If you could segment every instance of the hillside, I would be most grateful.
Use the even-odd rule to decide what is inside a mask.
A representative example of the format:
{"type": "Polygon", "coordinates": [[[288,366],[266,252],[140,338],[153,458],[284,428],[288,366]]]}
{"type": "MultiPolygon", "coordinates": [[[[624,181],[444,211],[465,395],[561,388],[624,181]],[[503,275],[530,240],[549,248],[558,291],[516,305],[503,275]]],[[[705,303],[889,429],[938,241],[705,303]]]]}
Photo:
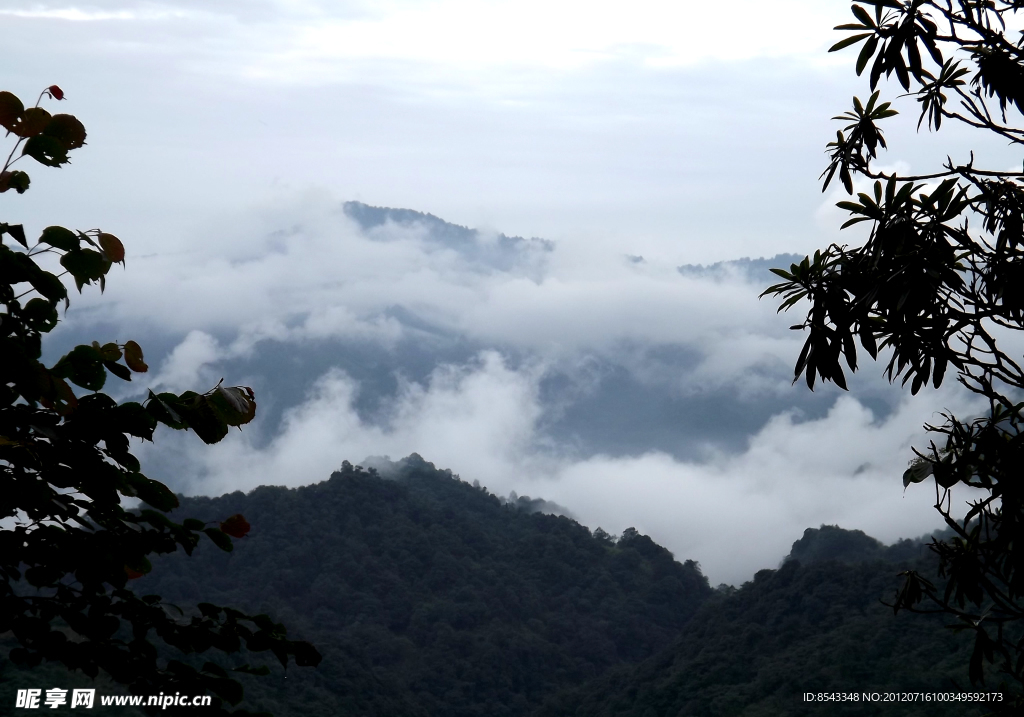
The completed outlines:
{"type": "Polygon", "coordinates": [[[453,477],[414,455],[400,463],[392,480],[346,465],[325,482],[297,489],[261,487],[251,493],[183,500],[179,513],[209,520],[240,512],[252,523],[252,533],[229,555],[205,545],[190,560],[179,554],[157,562],[152,576],[138,582],[136,589],[189,605],[202,600],[270,614],[290,627],[290,633],[314,641],[325,657],[318,671],[299,670],[245,683],[251,705],[280,715],[312,714],[497,716],[527,714],[556,691],[586,682],[613,667],[639,661],[672,642],[712,591],[694,563],[677,563],[669,552],[632,530],[616,542],[563,517],[528,512],[453,477]]]}
{"type": "Polygon", "coordinates": [[[902,613],[897,616],[879,598],[892,598],[900,568],[928,569],[927,548],[919,541],[904,541],[887,547],[861,532],[824,526],[807,530],[778,570],[763,570],[738,590],[726,590],[704,605],[675,643],[638,667],[620,670],[550,701],[537,717],[766,717],[770,715],[960,716],[981,714],[986,710],[961,703],[804,703],[801,695],[806,692],[928,692],[970,690],[965,673],[971,646],[970,637],[942,629],[942,618],[902,613]]]}
{"type": "MultiPolygon", "coordinates": [[[[630,528],[618,539],[537,509],[565,510],[535,499],[501,499],[413,455],[397,463],[375,462],[380,471],[345,464],[325,482],[296,489],[269,487],[212,498],[184,498],[175,516],[215,520],[240,512],[252,523],[252,532],[228,555],[205,543],[190,559],[179,553],[156,560],[153,574],[136,582],[135,589],[187,607],[206,601],[269,614],[287,625],[292,636],[313,641],[325,657],[317,670],[278,668],[267,678],[245,678],[246,708],[288,715],[582,717],[754,717],[762,715],[980,715],[961,705],[804,704],[803,692],[946,691],[963,680],[970,649],[964,637],[942,629],[935,619],[905,614],[896,617],[879,600],[892,595],[900,568],[928,565],[927,550],[919,540],[885,546],[861,532],[826,526],[805,531],[778,570],[763,570],[741,587],[710,588],[695,562],[677,562],[669,552],[630,528]]],[[[5,689],[42,684],[85,686],[84,676],[62,677],[54,666],[30,673],[2,668],[5,689]]],[[[261,656],[244,656],[241,661],[261,662],[261,656]]]]}

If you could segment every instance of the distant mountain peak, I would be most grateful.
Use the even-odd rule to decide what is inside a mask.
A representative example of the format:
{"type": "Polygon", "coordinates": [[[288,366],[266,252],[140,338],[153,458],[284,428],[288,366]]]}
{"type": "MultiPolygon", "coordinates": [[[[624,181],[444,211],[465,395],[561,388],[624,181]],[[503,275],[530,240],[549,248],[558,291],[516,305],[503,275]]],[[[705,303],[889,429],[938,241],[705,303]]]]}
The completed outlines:
{"type": "Polygon", "coordinates": [[[770,268],[787,268],[793,263],[803,260],[803,255],[791,253],[781,253],[768,258],[762,257],[756,258],[744,257],[737,259],[717,262],[705,265],[701,264],[686,264],[677,267],[677,271],[684,276],[713,279],[718,281],[731,278],[741,278],[754,283],[777,282],[778,278],[770,272],[770,268]]]}
{"type": "Polygon", "coordinates": [[[869,561],[882,560],[899,562],[915,558],[927,549],[925,544],[932,536],[925,536],[915,539],[904,539],[888,546],[859,530],[847,530],[835,525],[822,525],[818,528],[807,528],[801,538],[794,542],[790,553],[783,562],[797,561],[803,563],[811,563],[833,560],[849,564],[869,561]]]}
{"type": "Polygon", "coordinates": [[[880,557],[884,550],[884,545],[876,539],[867,535],[862,530],[847,530],[835,525],[823,525],[818,528],[807,528],[801,538],[794,542],[788,560],[798,560],[802,562],[814,562],[833,559],[843,562],[855,562],[880,557]]]}
{"type": "Polygon", "coordinates": [[[528,239],[517,236],[509,236],[502,233],[493,234],[448,222],[432,214],[407,209],[371,206],[355,200],[343,203],[343,212],[359,226],[370,239],[385,240],[390,238],[386,227],[421,228],[423,241],[430,246],[452,250],[471,263],[504,272],[526,269],[536,270],[537,258],[554,249],[554,242],[536,237],[528,239]]]}

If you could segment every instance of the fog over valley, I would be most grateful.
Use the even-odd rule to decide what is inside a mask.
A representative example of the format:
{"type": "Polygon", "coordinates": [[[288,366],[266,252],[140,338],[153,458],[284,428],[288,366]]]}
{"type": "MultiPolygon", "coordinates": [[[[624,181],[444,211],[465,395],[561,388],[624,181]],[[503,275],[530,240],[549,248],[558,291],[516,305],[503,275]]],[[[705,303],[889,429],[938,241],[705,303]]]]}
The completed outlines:
{"type": "MultiPolygon", "coordinates": [[[[31,191],[7,201],[6,222],[22,222],[32,237],[49,224],[113,232],[126,246],[126,267],[109,273],[105,293],[83,291],[43,348],[50,362],[80,341],[139,341],[151,371],[140,380],[106,387],[117,399],[144,399],[146,390],[206,390],[217,384],[252,386],[258,405],[257,419],[213,447],[168,429],[137,449],[146,473],[187,495],[214,495],[266,485],[298,486],[324,481],[343,463],[414,454],[504,498],[513,492],[561,505],[584,525],[616,535],[633,526],[684,560],[697,560],[712,583],[741,583],[782,559],[806,528],[833,523],[890,542],[938,528],[931,487],[904,488],[899,477],[941,409],[969,415],[972,401],[953,382],[914,398],[882,377],[883,364],[861,366],[846,391],[790,383],[804,334],[787,329],[803,315],[776,313],[777,300],[757,297],[776,277],[769,272],[833,242],[860,242],[866,224],[840,232],[842,187],[821,191],[822,149],[835,135],[834,117],[860,89],[847,56],[829,52],[831,27],[849,16],[848,2],[796,0],[734,2],[728,19],[707,3],[641,3],[523,2],[166,2],[11,0],[0,9],[13,62],[3,68],[4,87],[26,99],[56,81],[68,96],[59,108],[83,119],[89,139],[66,168],[33,174],[31,191]],[[709,30],[727,23],[729,43],[709,30]]],[[[910,114],[887,120],[888,169],[926,171],[935,157],[972,148],[980,165],[1004,152],[1003,144],[952,128],[940,138],[918,131],[910,114]]]]}
{"type": "MultiPolygon", "coordinates": [[[[557,502],[583,524],[615,533],[634,526],[685,559],[697,560],[713,582],[743,582],[758,569],[778,562],[805,527],[826,523],[856,527],[889,542],[937,528],[928,491],[903,491],[899,478],[934,404],[911,398],[870,370],[855,375],[850,396],[827,384],[811,392],[790,382],[800,338],[758,293],[772,280],[767,266],[790,264],[795,255],[701,265],[678,265],[453,225],[426,213],[372,207],[315,193],[229,221],[216,244],[197,242],[186,251],[140,257],[99,296],[82,295],[59,343],[109,330],[142,342],[152,369],[146,383],[121,387],[122,398],[142,398],[144,389],[180,391],[211,386],[221,379],[255,388],[260,418],[206,451],[191,450],[192,435],[170,432],[139,448],[150,474],[185,494],[213,495],[265,484],[295,486],[321,481],[342,463],[377,456],[402,457],[414,452],[504,497],[512,491],[557,502]]],[[[961,406],[966,398],[949,389],[941,396],[948,406],[961,406]]]]}

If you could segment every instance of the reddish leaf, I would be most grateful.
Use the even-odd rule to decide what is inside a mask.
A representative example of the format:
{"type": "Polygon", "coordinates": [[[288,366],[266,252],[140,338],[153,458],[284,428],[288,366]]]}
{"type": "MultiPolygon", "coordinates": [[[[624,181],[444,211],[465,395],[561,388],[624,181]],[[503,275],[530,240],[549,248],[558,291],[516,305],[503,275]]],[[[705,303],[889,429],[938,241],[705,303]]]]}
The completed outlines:
{"type": "Polygon", "coordinates": [[[128,578],[129,579],[137,579],[143,577],[144,573],[135,570],[126,565],[124,567],[124,571],[128,578]]]}
{"type": "Polygon", "coordinates": [[[142,373],[148,371],[148,365],[144,362],[142,350],[138,343],[129,340],[124,346],[124,356],[126,365],[133,371],[142,373]]]}
{"type": "Polygon", "coordinates": [[[52,85],[47,88],[47,90],[51,96],[59,101],[64,99],[64,94],[60,87],[56,85],[52,85]]]}
{"type": "Polygon", "coordinates": [[[242,538],[250,531],[251,527],[242,514],[235,514],[224,521],[220,523],[220,529],[225,533],[235,538],[242,538]]]}
{"type": "Polygon", "coordinates": [[[98,237],[99,244],[106,259],[113,263],[122,263],[124,260],[125,252],[122,242],[115,236],[108,233],[100,233],[98,237]]]}

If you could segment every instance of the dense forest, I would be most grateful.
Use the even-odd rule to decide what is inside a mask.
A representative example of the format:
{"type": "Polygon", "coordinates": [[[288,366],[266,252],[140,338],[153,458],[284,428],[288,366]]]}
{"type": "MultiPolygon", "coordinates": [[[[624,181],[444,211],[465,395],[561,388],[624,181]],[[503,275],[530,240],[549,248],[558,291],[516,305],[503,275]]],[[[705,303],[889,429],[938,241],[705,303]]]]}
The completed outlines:
{"type": "Polygon", "coordinates": [[[414,455],[402,462],[391,480],[346,464],[326,482],[294,490],[262,486],[251,493],[183,500],[179,512],[206,519],[243,512],[254,528],[231,554],[204,548],[190,559],[179,554],[157,564],[152,575],[136,587],[188,605],[203,600],[269,613],[298,636],[313,641],[325,657],[317,671],[297,670],[246,683],[252,706],[282,715],[305,714],[501,716],[528,714],[559,689],[583,683],[616,666],[637,662],[671,643],[712,591],[694,563],[679,564],[668,551],[633,530],[614,542],[566,518],[523,510],[453,477],[414,455]]]}
{"type": "Polygon", "coordinates": [[[971,644],[969,636],[941,630],[941,617],[901,613],[897,616],[879,600],[893,596],[899,566],[926,567],[921,541],[902,541],[888,548],[861,532],[826,526],[806,531],[779,570],[763,570],[739,589],[725,589],[706,602],[674,643],[638,667],[619,670],[582,688],[553,698],[537,717],[657,717],[683,715],[698,717],[757,717],[773,715],[879,715],[883,716],[968,715],[985,713],[984,709],[959,703],[866,703],[861,701],[804,703],[802,693],[901,692],[944,692],[971,689],[965,675],[971,644]]]}
{"type": "MultiPolygon", "coordinates": [[[[287,715],[603,716],[837,714],[928,715],[980,714],[961,705],[809,705],[800,701],[803,691],[947,690],[964,681],[970,644],[926,617],[893,613],[879,600],[892,594],[900,567],[920,562],[926,549],[918,540],[886,547],[860,532],[828,527],[807,530],[778,570],[763,570],[744,586],[711,588],[694,561],[678,562],[668,551],[631,528],[617,539],[564,517],[537,512],[538,500],[503,500],[414,455],[379,472],[345,464],[325,482],[296,489],[269,487],[212,498],[185,498],[173,517],[216,518],[243,512],[253,529],[230,555],[204,545],[190,558],[178,553],[156,561],[153,573],[135,583],[136,592],[161,594],[167,602],[190,606],[204,600],[269,614],[289,626],[291,636],[313,641],[325,657],[317,670],[273,670],[270,677],[245,678],[246,708],[287,715]]],[[[51,668],[29,675],[6,664],[0,674],[9,681],[2,691],[43,679],[67,686],[84,684],[86,677],[63,678],[51,668]]]]}

